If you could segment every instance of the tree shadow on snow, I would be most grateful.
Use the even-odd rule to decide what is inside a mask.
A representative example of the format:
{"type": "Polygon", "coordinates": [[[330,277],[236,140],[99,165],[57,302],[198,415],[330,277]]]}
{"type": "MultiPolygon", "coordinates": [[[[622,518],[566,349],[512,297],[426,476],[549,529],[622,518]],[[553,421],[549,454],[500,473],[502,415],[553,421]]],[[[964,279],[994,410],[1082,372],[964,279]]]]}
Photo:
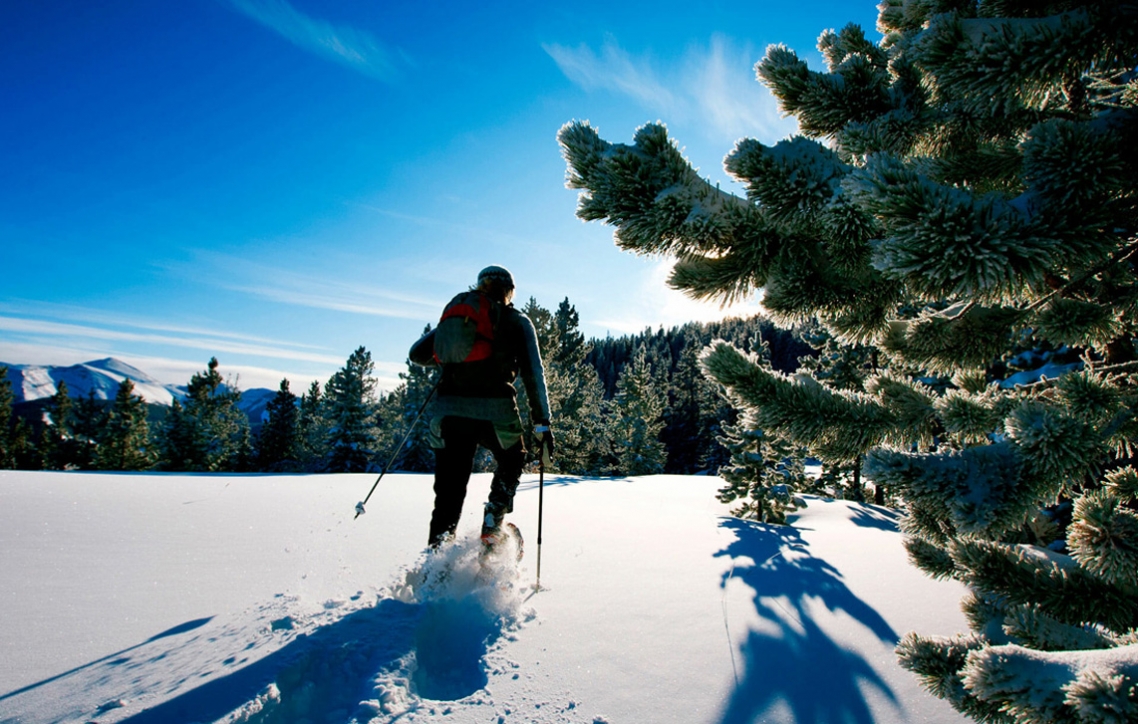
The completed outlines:
{"type": "Polygon", "coordinates": [[[754,604],[765,625],[759,630],[752,630],[741,647],[742,665],[737,674],[737,684],[721,716],[721,724],[748,724],[779,703],[787,706],[796,722],[851,722],[855,724],[872,724],[873,716],[863,692],[869,686],[894,703],[897,699],[889,686],[862,656],[834,641],[814,620],[811,612],[823,607],[831,612],[843,612],[890,647],[899,639],[889,624],[875,611],[847,588],[836,569],[821,559],[812,557],[799,531],[787,526],[767,526],[737,519],[724,519],[720,524],[734,532],[737,539],[717,555],[752,559],[753,565],[736,565],[723,578],[722,586],[735,577],[755,591],[754,604]]]}
{"type": "Polygon", "coordinates": [[[898,511],[875,505],[866,504],[852,507],[853,516],[850,521],[859,527],[874,528],[892,532],[898,532],[902,514],[898,511]]]}
{"type": "MultiPolygon", "coordinates": [[[[584,485],[616,481],[633,482],[632,478],[619,477],[578,476],[555,474],[546,474],[543,485],[547,488],[564,487],[575,485],[584,485]]],[[[541,484],[537,478],[533,479],[523,479],[519,486],[519,491],[537,490],[541,484]]]]}

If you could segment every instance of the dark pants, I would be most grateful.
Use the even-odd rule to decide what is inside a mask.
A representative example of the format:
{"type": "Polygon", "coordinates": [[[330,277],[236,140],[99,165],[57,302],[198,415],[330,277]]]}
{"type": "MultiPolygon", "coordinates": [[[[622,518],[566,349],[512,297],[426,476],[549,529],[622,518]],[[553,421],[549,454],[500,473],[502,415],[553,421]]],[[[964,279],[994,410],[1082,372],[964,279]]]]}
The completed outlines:
{"type": "Polygon", "coordinates": [[[491,484],[489,503],[502,513],[512,512],[514,495],[518,486],[524,460],[524,447],[521,441],[508,448],[502,448],[491,422],[461,417],[445,417],[441,422],[441,430],[444,447],[435,450],[436,460],[434,485],[435,501],[430,526],[429,545],[436,546],[457,529],[475,456],[479,445],[490,451],[494,457],[497,465],[491,484]]]}

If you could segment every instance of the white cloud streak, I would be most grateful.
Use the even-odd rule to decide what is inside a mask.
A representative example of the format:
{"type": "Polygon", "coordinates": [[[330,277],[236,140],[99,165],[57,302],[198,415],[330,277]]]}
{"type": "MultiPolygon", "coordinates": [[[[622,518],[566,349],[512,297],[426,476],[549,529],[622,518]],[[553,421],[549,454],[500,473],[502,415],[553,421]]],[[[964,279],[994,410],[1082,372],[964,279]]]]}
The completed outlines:
{"type": "Polygon", "coordinates": [[[530,243],[532,240],[524,236],[504,231],[500,229],[474,225],[467,223],[459,223],[441,218],[409,214],[402,212],[363,203],[355,203],[356,207],[379,215],[425,228],[441,229],[464,238],[476,238],[489,241],[508,243],[530,243]]]}
{"type": "Polygon", "coordinates": [[[772,143],[795,132],[797,126],[795,120],[781,117],[775,98],[755,80],[752,70],[757,54],[751,47],[736,48],[726,37],[716,35],[706,48],[692,48],[678,63],[666,65],[647,57],[637,58],[623,49],[611,38],[605,41],[599,53],[584,44],[576,47],[548,44],[542,46],[569,80],[587,92],[606,91],[627,96],[663,119],[702,126],[711,138],[724,143],[732,143],[742,137],[754,137],[766,143],[772,143]]]}
{"type": "Polygon", "coordinates": [[[176,336],[160,332],[146,331],[141,332],[62,321],[0,315],[0,331],[20,336],[27,340],[71,340],[80,339],[127,343],[158,344],[200,350],[210,353],[221,352],[326,364],[340,364],[341,360],[334,356],[278,344],[273,346],[240,342],[222,335],[210,336],[176,336]]]}
{"type": "Polygon", "coordinates": [[[342,276],[326,277],[300,273],[234,256],[203,250],[194,252],[198,262],[191,265],[168,265],[166,269],[177,274],[224,289],[285,304],[372,316],[422,321],[435,319],[446,299],[428,299],[400,293],[382,287],[382,278],[374,284],[351,283],[342,276]]]}
{"type": "Polygon", "coordinates": [[[77,306],[38,301],[34,302],[0,302],[0,313],[27,319],[47,319],[64,320],[69,323],[85,323],[103,328],[126,328],[177,335],[187,338],[223,339],[262,343],[271,346],[283,344],[293,348],[315,350],[326,349],[318,346],[293,342],[284,343],[280,341],[248,334],[172,324],[164,321],[137,318],[119,313],[110,313],[77,306]]]}
{"type": "Polygon", "coordinates": [[[349,26],[335,25],[327,21],[305,15],[285,0],[228,0],[228,4],[241,13],[277,33],[300,48],[386,82],[391,82],[399,75],[390,51],[370,33],[349,26]]]}
{"type": "Polygon", "coordinates": [[[634,58],[610,39],[603,46],[599,55],[585,44],[570,48],[556,44],[547,44],[543,46],[567,78],[587,91],[604,90],[611,91],[634,98],[643,105],[659,110],[673,110],[677,103],[677,99],[647,60],[634,58]]]}

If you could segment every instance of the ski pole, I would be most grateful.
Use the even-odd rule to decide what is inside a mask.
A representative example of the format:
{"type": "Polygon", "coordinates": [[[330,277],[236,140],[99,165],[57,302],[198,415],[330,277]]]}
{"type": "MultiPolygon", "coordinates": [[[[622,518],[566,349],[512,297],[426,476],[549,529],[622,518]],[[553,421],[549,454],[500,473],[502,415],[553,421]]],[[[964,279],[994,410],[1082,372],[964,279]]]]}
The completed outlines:
{"type": "Polygon", "coordinates": [[[539,514],[537,540],[537,551],[536,574],[535,592],[541,590],[540,584],[541,562],[542,532],[544,479],[545,463],[547,455],[545,440],[541,444],[541,453],[539,457],[539,514]]]}
{"type": "Polygon", "coordinates": [[[436,380],[435,384],[431,389],[426,399],[420,407],[410,425],[404,436],[372,486],[364,500],[357,503],[353,520],[366,512],[364,507],[377,487],[380,481],[393,464],[403,448],[423,413],[437,390],[439,384],[436,380]]]}

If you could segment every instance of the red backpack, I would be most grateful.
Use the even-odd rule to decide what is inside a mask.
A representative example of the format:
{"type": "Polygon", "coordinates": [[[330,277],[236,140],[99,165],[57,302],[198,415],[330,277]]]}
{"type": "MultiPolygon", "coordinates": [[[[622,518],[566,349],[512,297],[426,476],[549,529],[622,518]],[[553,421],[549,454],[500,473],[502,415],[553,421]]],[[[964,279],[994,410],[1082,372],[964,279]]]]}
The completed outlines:
{"type": "Polygon", "coordinates": [[[435,360],[441,364],[447,364],[478,361],[488,359],[493,353],[492,345],[495,334],[491,300],[483,293],[476,291],[468,291],[455,296],[445,307],[435,331],[433,347],[435,360]]]}

